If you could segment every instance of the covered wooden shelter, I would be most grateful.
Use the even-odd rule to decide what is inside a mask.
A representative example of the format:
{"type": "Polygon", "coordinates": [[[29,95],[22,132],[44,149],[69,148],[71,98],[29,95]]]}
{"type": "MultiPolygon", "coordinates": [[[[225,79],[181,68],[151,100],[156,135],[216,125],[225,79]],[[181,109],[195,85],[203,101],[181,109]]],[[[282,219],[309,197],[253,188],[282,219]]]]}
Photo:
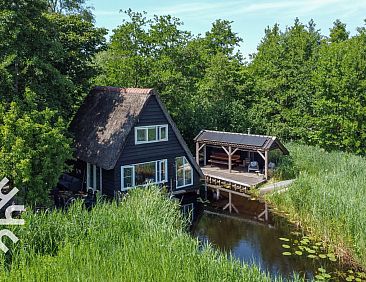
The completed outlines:
{"type": "Polygon", "coordinates": [[[244,151],[249,153],[253,152],[258,154],[264,161],[264,176],[266,180],[268,177],[269,151],[279,149],[285,155],[289,154],[288,151],[278,138],[271,136],[249,134],[226,132],[206,130],[202,130],[194,139],[196,146],[196,160],[199,165],[200,163],[200,152],[203,151],[203,166],[206,166],[208,162],[227,165],[229,174],[232,170],[233,164],[237,164],[241,167],[247,165],[239,162],[243,162],[242,158],[236,153],[239,151],[244,151]],[[216,156],[216,159],[210,159],[210,155],[207,154],[207,147],[211,147],[222,148],[226,155],[216,156]]]}

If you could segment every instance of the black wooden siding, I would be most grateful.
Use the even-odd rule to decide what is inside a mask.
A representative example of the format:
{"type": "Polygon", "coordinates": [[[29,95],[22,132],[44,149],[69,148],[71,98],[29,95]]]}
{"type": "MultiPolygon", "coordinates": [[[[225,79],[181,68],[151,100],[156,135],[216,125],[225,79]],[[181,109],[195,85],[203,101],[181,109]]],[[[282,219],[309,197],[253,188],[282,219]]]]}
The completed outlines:
{"type": "Polygon", "coordinates": [[[114,196],[114,190],[115,185],[114,176],[114,170],[108,170],[102,169],[102,193],[110,196],[114,196]]]}
{"type": "MultiPolygon", "coordinates": [[[[140,115],[138,122],[135,126],[144,126],[153,125],[168,124],[168,141],[163,141],[159,142],[135,145],[135,132],[133,128],[128,137],[124,148],[121,155],[118,160],[114,172],[114,187],[117,192],[121,189],[121,166],[151,161],[166,159],[168,160],[168,186],[172,185],[175,190],[175,157],[184,156],[188,155],[178,141],[172,128],[155,98],[155,96],[151,96],[148,101],[144,109],[140,115]]],[[[111,174],[105,174],[106,171],[103,171],[103,190],[105,193],[110,192],[111,174]],[[109,186],[105,189],[104,183],[109,186]]],[[[198,187],[200,181],[198,172],[197,172],[192,165],[194,182],[193,185],[182,188],[183,189],[189,189],[198,187]]]]}

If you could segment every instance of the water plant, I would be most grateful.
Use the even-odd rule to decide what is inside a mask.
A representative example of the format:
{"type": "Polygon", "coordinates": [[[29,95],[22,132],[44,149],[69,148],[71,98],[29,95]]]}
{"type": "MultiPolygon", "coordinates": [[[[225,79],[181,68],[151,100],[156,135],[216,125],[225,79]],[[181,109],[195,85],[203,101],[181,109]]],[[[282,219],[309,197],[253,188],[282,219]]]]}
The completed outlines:
{"type": "Polygon", "coordinates": [[[357,271],[350,269],[343,270],[341,265],[338,261],[335,254],[329,251],[326,244],[322,242],[316,241],[314,237],[310,236],[302,236],[297,232],[291,232],[291,238],[280,237],[279,240],[287,244],[281,244],[285,251],[282,254],[285,256],[306,256],[307,258],[312,260],[320,266],[314,276],[315,280],[328,280],[332,279],[336,280],[357,281],[366,281],[366,272],[357,271]],[[334,272],[335,267],[338,266],[338,270],[334,272]]]}
{"type": "MultiPolygon", "coordinates": [[[[297,179],[285,193],[269,195],[267,199],[280,211],[294,222],[302,226],[309,233],[320,239],[325,240],[337,254],[347,254],[342,258],[348,260],[347,262],[359,265],[366,269],[366,203],[363,198],[366,193],[366,162],[365,158],[342,152],[327,152],[320,148],[291,143],[286,145],[290,151],[292,170],[297,171],[297,179]]],[[[334,261],[335,257],[316,256],[320,258],[334,261]]],[[[305,252],[308,256],[313,257],[312,253],[305,252]]]]}

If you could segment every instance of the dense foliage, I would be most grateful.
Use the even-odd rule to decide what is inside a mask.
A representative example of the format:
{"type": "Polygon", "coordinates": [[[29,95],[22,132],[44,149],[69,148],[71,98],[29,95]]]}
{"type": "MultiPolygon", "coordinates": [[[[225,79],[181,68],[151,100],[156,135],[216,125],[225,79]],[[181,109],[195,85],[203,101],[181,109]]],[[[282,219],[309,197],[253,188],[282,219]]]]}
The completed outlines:
{"type": "Polygon", "coordinates": [[[96,75],[96,68],[92,63],[95,54],[103,47],[105,39],[105,30],[94,27],[91,19],[86,16],[87,8],[83,9],[84,1],[6,0],[0,0],[0,81],[1,85],[0,94],[1,103],[0,130],[0,137],[2,164],[0,170],[0,177],[9,177],[12,185],[17,186],[22,192],[22,200],[30,204],[44,204],[49,192],[55,185],[61,172],[65,170],[65,160],[71,158],[70,140],[67,136],[67,126],[70,119],[90,87],[90,78],[96,75]],[[55,10],[50,9],[53,2],[55,10]]]}
{"type": "Polygon", "coordinates": [[[366,268],[366,213],[364,197],[366,190],[366,159],[351,154],[340,152],[328,152],[317,147],[293,144],[287,144],[291,154],[286,161],[291,161],[291,168],[297,172],[297,179],[288,192],[274,195],[269,199],[280,209],[292,215],[294,220],[298,221],[313,234],[330,242],[333,247],[342,249],[337,251],[338,254],[351,254],[358,264],[366,268]]]}
{"type": "Polygon", "coordinates": [[[327,36],[321,35],[312,20],[306,26],[296,19],[293,25],[281,31],[277,24],[265,30],[265,34],[250,62],[246,62],[238,50],[242,40],[233,32],[229,21],[219,20],[213,23],[211,30],[202,35],[195,36],[184,30],[181,20],[167,16],[157,16],[152,19],[143,14],[130,11],[126,11],[130,18],[114,30],[108,50],[98,55],[97,63],[104,72],[95,81],[99,84],[157,88],[187,141],[190,142],[196,133],[203,128],[246,132],[249,126],[254,133],[277,135],[285,139],[300,140],[309,144],[319,145],[327,149],[340,149],[361,154],[366,154],[365,114],[366,99],[365,94],[366,54],[365,43],[366,35],[365,28],[359,28],[356,36],[350,37],[345,24],[337,20],[327,36]]]}
{"type": "Polygon", "coordinates": [[[253,266],[242,265],[237,261],[229,259],[225,255],[214,250],[208,246],[202,246],[186,232],[184,222],[181,217],[178,205],[170,200],[156,189],[133,190],[121,204],[111,203],[100,203],[90,211],[81,208],[78,203],[66,212],[56,211],[49,213],[35,213],[28,212],[25,216],[26,226],[14,227],[14,232],[21,240],[11,247],[12,252],[5,255],[0,251],[0,281],[78,281],[82,280],[95,281],[274,281],[253,266]]]}

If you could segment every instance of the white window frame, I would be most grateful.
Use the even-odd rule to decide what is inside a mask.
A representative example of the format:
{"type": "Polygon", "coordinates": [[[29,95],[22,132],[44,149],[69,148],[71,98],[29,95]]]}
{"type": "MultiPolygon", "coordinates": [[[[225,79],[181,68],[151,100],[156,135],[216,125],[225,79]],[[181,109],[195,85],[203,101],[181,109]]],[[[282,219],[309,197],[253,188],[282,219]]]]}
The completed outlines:
{"type": "Polygon", "coordinates": [[[128,190],[136,187],[135,182],[136,177],[136,173],[135,166],[140,165],[148,163],[155,163],[155,179],[158,181],[144,184],[145,185],[139,185],[139,187],[144,187],[150,184],[162,184],[167,182],[168,180],[168,160],[166,159],[161,159],[163,160],[158,160],[150,161],[139,163],[122,166],[121,167],[121,191],[126,191],[128,190]],[[134,184],[130,187],[125,187],[124,184],[124,169],[126,168],[132,168],[132,184],[134,184]],[[160,178],[161,174],[162,163],[166,164],[165,165],[165,172],[164,176],[165,180],[160,178]]]}
{"type": "Polygon", "coordinates": [[[176,188],[179,189],[189,186],[193,185],[193,168],[192,166],[185,156],[175,157],[175,168],[176,184],[176,188]],[[190,165],[191,169],[191,181],[190,183],[186,183],[186,179],[185,174],[186,176],[186,172],[183,168],[183,184],[184,185],[178,186],[178,168],[176,164],[176,160],[179,158],[183,158],[183,167],[186,163],[190,165]]]}
{"type": "Polygon", "coordinates": [[[135,127],[134,131],[135,135],[135,145],[143,144],[160,142],[164,141],[168,141],[168,124],[164,124],[160,125],[144,126],[141,126],[135,127]],[[143,141],[138,141],[137,138],[137,131],[140,130],[145,130],[146,137],[148,140],[148,129],[152,129],[150,128],[155,128],[155,131],[157,139],[155,140],[147,141],[149,140],[143,141]],[[166,132],[166,134],[165,138],[162,138],[160,137],[162,128],[165,128],[166,132]]]}
{"type": "Polygon", "coordinates": [[[86,186],[87,190],[90,189],[91,189],[95,192],[96,191],[100,191],[101,194],[102,192],[102,168],[92,164],[88,163],[87,164],[87,169],[86,186]],[[97,181],[96,176],[96,172],[98,168],[99,170],[99,185],[100,189],[98,190],[96,187],[96,183],[97,181]],[[90,177],[90,172],[92,168],[93,170],[93,178],[92,182],[94,183],[90,183],[89,179],[90,177]]]}

